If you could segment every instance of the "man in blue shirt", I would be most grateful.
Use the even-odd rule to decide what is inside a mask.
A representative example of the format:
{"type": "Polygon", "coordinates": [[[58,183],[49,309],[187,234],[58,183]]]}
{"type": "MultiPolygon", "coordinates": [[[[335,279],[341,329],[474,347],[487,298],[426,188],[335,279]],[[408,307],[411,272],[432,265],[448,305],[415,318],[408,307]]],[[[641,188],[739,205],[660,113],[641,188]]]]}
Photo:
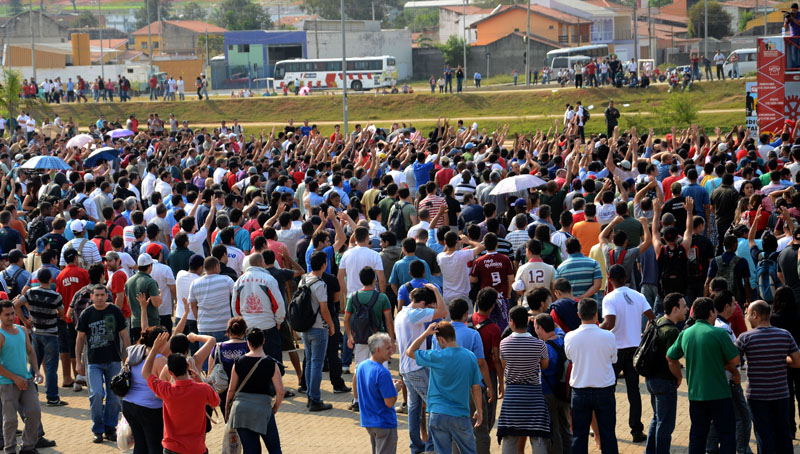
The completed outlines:
{"type": "Polygon", "coordinates": [[[422,261],[424,268],[424,273],[422,277],[429,283],[431,280],[431,274],[427,262],[415,256],[416,248],[417,244],[414,238],[405,238],[402,243],[404,257],[395,263],[390,273],[389,281],[395,294],[398,294],[399,287],[404,286],[407,282],[411,281],[413,277],[410,272],[410,265],[416,261],[422,261]]]}
{"type": "MultiPolygon", "coordinates": [[[[409,304],[411,300],[410,295],[411,290],[422,287],[431,282],[431,276],[426,262],[418,258],[414,258],[409,264],[408,269],[411,279],[402,283],[399,287],[393,283],[392,286],[397,296],[398,308],[409,304]]],[[[394,277],[394,272],[389,282],[394,277]]]]}
{"type": "Polygon", "coordinates": [[[694,200],[695,214],[703,217],[707,222],[710,216],[710,210],[711,208],[709,195],[705,188],[704,188],[697,183],[698,177],[697,169],[692,168],[686,171],[686,176],[690,184],[683,188],[681,196],[690,197],[694,200]]]}
{"type": "MultiPolygon", "coordinates": [[[[481,376],[475,354],[459,345],[454,325],[446,321],[432,323],[408,348],[404,354],[414,359],[418,365],[429,368],[430,374],[428,391],[427,410],[430,414],[429,425],[429,434],[433,441],[435,451],[439,453],[452,453],[452,443],[456,444],[462,454],[476,454],[476,445],[470,418],[470,395],[476,404],[474,416],[475,423],[479,425],[483,419],[483,409],[481,404],[481,376]],[[429,335],[436,334],[436,342],[441,349],[417,351],[429,335]]],[[[480,338],[478,334],[478,342],[480,346],[480,338]]]]}
{"type": "Polygon", "coordinates": [[[382,364],[389,360],[393,352],[392,341],[387,333],[379,332],[369,337],[368,344],[370,355],[370,359],[359,364],[356,371],[357,380],[357,387],[354,391],[354,395],[359,399],[360,425],[365,428],[370,437],[373,452],[380,453],[396,453],[397,437],[397,420],[394,404],[396,403],[400,381],[392,379],[391,372],[382,364]]]}
{"type": "Polygon", "coordinates": [[[413,165],[413,169],[415,180],[415,188],[418,192],[419,187],[426,184],[430,179],[430,173],[438,162],[441,156],[441,150],[437,150],[437,145],[431,145],[428,151],[432,154],[437,153],[433,161],[425,162],[426,158],[425,153],[421,152],[417,154],[417,160],[413,165]]]}
{"type": "Polygon", "coordinates": [[[344,243],[346,239],[344,232],[339,221],[336,217],[334,209],[331,207],[328,208],[328,216],[324,217],[319,229],[312,235],[312,242],[306,251],[305,257],[307,266],[307,272],[311,272],[310,258],[315,250],[320,250],[326,253],[327,257],[326,273],[331,273],[331,261],[334,256],[334,251],[340,249],[344,243]],[[331,244],[330,237],[330,233],[322,228],[330,218],[332,222],[336,233],[333,244],[331,244]]]}

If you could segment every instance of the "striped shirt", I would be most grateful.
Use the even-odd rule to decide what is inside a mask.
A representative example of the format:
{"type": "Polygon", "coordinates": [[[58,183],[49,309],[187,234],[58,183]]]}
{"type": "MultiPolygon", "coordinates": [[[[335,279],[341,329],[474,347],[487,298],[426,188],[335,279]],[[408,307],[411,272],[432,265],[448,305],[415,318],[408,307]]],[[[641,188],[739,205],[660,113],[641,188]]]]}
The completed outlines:
{"type": "Polygon", "coordinates": [[[775,327],[760,327],[741,334],[735,344],[748,361],[748,383],[746,394],[747,399],[766,400],[789,399],[789,394],[787,375],[786,357],[799,350],[791,334],[786,330],[775,327]]]}
{"type": "Polygon", "coordinates": [[[540,385],[540,363],[542,358],[547,357],[547,353],[546,344],[542,341],[527,333],[513,333],[509,336],[500,342],[500,357],[505,363],[504,377],[507,384],[529,384],[540,385]]]}
{"type": "Polygon", "coordinates": [[[592,286],[595,279],[602,279],[602,272],[598,263],[593,259],[585,257],[582,253],[578,252],[571,255],[557,267],[556,273],[556,279],[561,278],[565,278],[570,281],[574,295],[579,296],[584,294],[592,286]]]}
{"type": "Polygon", "coordinates": [[[231,316],[231,298],[234,282],[227,276],[219,274],[210,274],[201,277],[193,282],[189,291],[189,303],[196,303],[198,308],[197,312],[198,332],[226,331],[227,323],[231,316]]]}
{"type": "MultiPolygon", "coordinates": [[[[96,244],[90,240],[87,239],[79,254],[85,261],[87,266],[101,262],[102,260],[96,244]]],[[[67,249],[71,248],[77,250],[85,238],[74,238],[65,244],[61,251],[61,258],[60,256],[59,266],[65,266],[64,253],[67,249]]]]}
{"type": "MultiPolygon", "coordinates": [[[[420,202],[419,207],[420,210],[424,208],[428,209],[430,215],[430,219],[433,219],[443,205],[445,208],[447,204],[445,198],[432,194],[427,196],[420,202]]],[[[445,225],[446,216],[441,216],[437,224],[438,225],[431,226],[431,228],[439,228],[445,225]]]]}
{"type": "Polygon", "coordinates": [[[512,231],[507,234],[505,238],[511,245],[512,252],[515,253],[520,247],[525,246],[530,239],[526,229],[518,230],[512,231]]]}
{"type": "Polygon", "coordinates": [[[31,289],[19,298],[28,305],[33,324],[33,333],[54,336],[58,334],[58,329],[57,325],[58,317],[57,313],[59,309],[63,310],[64,307],[61,294],[53,290],[39,287],[31,289]]]}

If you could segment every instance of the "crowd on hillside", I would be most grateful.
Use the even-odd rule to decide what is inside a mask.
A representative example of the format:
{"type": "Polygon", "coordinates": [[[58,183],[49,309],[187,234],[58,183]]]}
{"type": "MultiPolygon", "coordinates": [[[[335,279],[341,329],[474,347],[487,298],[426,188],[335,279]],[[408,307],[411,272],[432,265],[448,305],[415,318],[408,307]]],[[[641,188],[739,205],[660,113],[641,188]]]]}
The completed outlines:
{"type": "Polygon", "coordinates": [[[154,113],[143,125],[133,115],[123,124],[100,119],[85,132],[66,127],[59,135],[42,134],[31,116],[23,113],[0,145],[0,289],[0,394],[5,452],[33,453],[56,442],[44,438],[40,407],[67,405],[61,396],[88,387],[91,417],[73,427],[93,442],[117,441],[137,453],[196,454],[221,450],[204,442],[215,411],[225,420],[225,443],[240,443],[244,453],[280,452],[280,407],[285,399],[305,401],[309,413],[331,410],[320,382],[329,379],[334,393],[348,393],[374,453],[393,453],[407,443],[413,453],[488,453],[495,439],[504,452],[587,453],[590,433],[604,454],[617,453],[617,436],[642,444],[646,454],[670,453],[679,399],[688,401],[692,430],[674,442],[689,445],[689,452],[748,453],[753,430],[760,453],[791,453],[797,418],[800,320],[798,258],[800,246],[800,140],[792,123],[778,137],[758,136],[739,126],[711,133],[696,125],[667,133],[619,129],[614,105],[606,108],[607,134],[583,133],[589,113],[578,101],[554,130],[519,133],[442,120],[427,134],[404,124],[383,128],[370,124],[325,135],[307,121],[248,136],[237,121],[198,129],[171,116],[168,125],[154,113]],[[621,373],[626,383],[629,435],[616,433],[615,385],[621,373]],[[292,368],[300,387],[288,390],[282,377],[292,368]],[[652,421],[642,421],[643,397],[654,408],[652,421]],[[398,433],[398,414],[407,414],[408,435],[398,433]],[[25,415],[22,436],[17,436],[17,413],[25,415]],[[44,383],[45,400],[41,406],[36,386],[44,383]],[[677,392],[685,377],[689,396],[677,392]],[[649,395],[639,393],[641,375],[649,395]]]}

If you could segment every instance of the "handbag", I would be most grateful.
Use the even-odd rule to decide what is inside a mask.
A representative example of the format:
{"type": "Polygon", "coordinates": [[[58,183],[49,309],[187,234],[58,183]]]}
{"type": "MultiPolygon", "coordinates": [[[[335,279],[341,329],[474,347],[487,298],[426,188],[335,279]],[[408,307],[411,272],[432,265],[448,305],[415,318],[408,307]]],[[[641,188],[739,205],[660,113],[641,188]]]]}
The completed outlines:
{"type": "Polygon", "coordinates": [[[214,366],[207,377],[207,383],[219,394],[226,392],[229,384],[229,377],[225,371],[220,359],[220,347],[218,346],[216,350],[214,366]]]}
{"type": "Polygon", "coordinates": [[[112,392],[119,397],[124,397],[130,389],[131,387],[132,374],[130,368],[127,363],[123,367],[121,371],[111,379],[109,386],[112,392]]]}

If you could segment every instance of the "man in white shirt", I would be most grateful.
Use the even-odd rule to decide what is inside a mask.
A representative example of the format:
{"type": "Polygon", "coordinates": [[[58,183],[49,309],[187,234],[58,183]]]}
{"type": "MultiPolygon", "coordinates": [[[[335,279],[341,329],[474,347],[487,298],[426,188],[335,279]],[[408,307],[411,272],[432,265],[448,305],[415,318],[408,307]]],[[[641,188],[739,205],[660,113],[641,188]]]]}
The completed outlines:
{"type": "Polygon", "coordinates": [[[426,230],[430,229],[430,212],[428,208],[421,208],[418,213],[419,218],[419,222],[408,229],[407,236],[409,238],[416,238],[416,233],[420,230],[426,230]]]}
{"type": "Polygon", "coordinates": [[[602,453],[617,453],[618,449],[615,431],[616,421],[615,386],[616,381],[613,366],[617,359],[616,339],[613,333],[603,330],[597,325],[598,313],[597,301],[585,297],[578,304],[578,314],[582,322],[579,328],[568,333],[565,337],[565,351],[567,358],[572,361],[572,370],[569,383],[573,393],[571,404],[572,410],[573,450],[586,452],[588,445],[588,438],[593,412],[596,416],[602,453]]]}
{"type": "Polygon", "coordinates": [[[234,282],[227,276],[220,274],[220,261],[214,257],[209,257],[205,259],[203,267],[205,274],[192,283],[189,292],[189,300],[193,314],[197,320],[199,334],[211,335],[220,343],[227,338],[226,332],[227,322],[230,318],[231,310],[230,302],[234,282]]]}
{"type": "Polygon", "coordinates": [[[617,360],[614,364],[615,374],[624,371],[628,399],[630,407],[629,412],[629,424],[634,442],[638,443],[646,440],[641,419],[641,395],[639,391],[639,376],[633,366],[633,357],[641,341],[642,327],[642,314],[651,322],[655,318],[652,310],[644,295],[626,286],[627,274],[622,264],[616,264],[609,269],[608,279],[615,289],[603,298],[602,309],[604,318],[600,328],[611,331],[614,335],[617,349],[617,360]]]}
{"type": "Polygon", "coordinates": [[[210,211],[206,217],[204,225],[197,229],[196,226],[195,213],[196,209],[201,203],[197,202],[188,215],[180,220],[181,230],[188,235],[189,241],[187,248],[196,254],[202,257],[206,256],[203,245],[207,242],[208,232],[212,223],[216,217],[216,203],[211,203],[210,211]]]}
{"type": "Polygon", "coordinates": [[[437,255],[437,260],[442,274],[444,299],[447,304],[456,299],[461,298],[467,300],[470,306],[468,313],[473,313],[473,305],[469,297],[470,285],[468,263],[474,260],[484,249],[484,244],[471,240],[463,234],[460,239],[456,232],[450,231],[445,234],[445,250],[437,255]],[[461,249],[458,244],[462,241],[470,245],[473,249],[461,249]]]}
{"type": "Polygon", "coordinates": [[[165,201],[172,193],[172,177],[170,173],[166,170],[161,173],[159,178],[155,185],[154,190],[159,192],[165,201]]]}
{"type": "MultiPolygon", "coordinates": [[[[183,300],[188,301],[190,288],[193,282],[198,279],[203,272],[203,256],[196,254],[190,257],[188,271],[182,270],[178,272],[175,279],[176,295],[176,300],[182,303],[177,305],[175,317],[178,321],[184,314],[183,300]]],[[[184,333],[193,332],[197,332],[197,322],[195,314],[190,309],[186,323],[184,333]]]]}
{"type": "Polygon", "coordinates": [[[256,327],[261,329],[265,334],[264,352],[274,358],[281,358],[281,340],[279,329],[285,318],[285,304],[277,281],[265,268],[265,261],[261,254],[250,255],[250,266],[244,274],[235,282],[233,290],[232,309],[234,315],[242,316],[249,327],[256,327]]]}
{"type": "Polygon", "coordinates": [[[521,295],[527,294],[537,288],[543,287],[549,289],[552,295],[554,293],[553,284],[556,272],[554,267],[544,262],[540,256],[542,248],[541,241],[534,239],[530,239],[526,246],[526,257],[528,262],[520,266],[515,276],[514,282],[511,288],[521,295]]]}
{"type": "Polygon", "coordinates": [[[242,268],[245,255],[241,249],[237,248],[234,242],[235,231],[234,227],[228,226],[219,233],[220,241],[226,248],[228,258],[227,265],[232,269],[233,269],[237,276],[242,276],[242,268]]]}
{"type": "Polygon", "coordinates": [[[150,196],[154,191],[157,178],[154,173],[157,169],[157,163],[152,162],[147,165],[147,171],[145,175],[142,179],[141,186],[141,200],[149,200],[150,196]]]}
{"type": "Polygon", "coordinates": [[[386,293],[386,280],[383,268],[383,262],[378,252],[374,251],[370,247],[369,230],[365,227],[356,227],[354,234],[357,246],[349,248],[342,256],[338,273],[338,277],[341,288],[347,289],[341,296],[343,305],[349,295],[354,292],[360,290],[363,286],[359,278],[359,272],[366,267],[370,267],[374,269],[376,273],[378,281],[378,288],[382,293],[386,293]]]}
{"type": "Polygon", "coordinates": [[[289,255],[293,260],[297,260],[296,250],[298,241],[303,237],[302,229],[293,228],[290,213],[282,213],[279,217],[280,230],[276,231],[278,241],[286,245],[289,255]]]}
{"type": "Polygon", "coordinates": [[[173,295],[177,295],[175,277],[170,267],[160,262],[161,255],[163,252],[161,246],[151,242],[146,248],[145,252],[152,257],[154,261],[150,276],[157,282],[162,294],[162,303],[158,308],[161,325],[167,328],[167,332],[172,332],[173,312],[174,306],[173,295]]]}

